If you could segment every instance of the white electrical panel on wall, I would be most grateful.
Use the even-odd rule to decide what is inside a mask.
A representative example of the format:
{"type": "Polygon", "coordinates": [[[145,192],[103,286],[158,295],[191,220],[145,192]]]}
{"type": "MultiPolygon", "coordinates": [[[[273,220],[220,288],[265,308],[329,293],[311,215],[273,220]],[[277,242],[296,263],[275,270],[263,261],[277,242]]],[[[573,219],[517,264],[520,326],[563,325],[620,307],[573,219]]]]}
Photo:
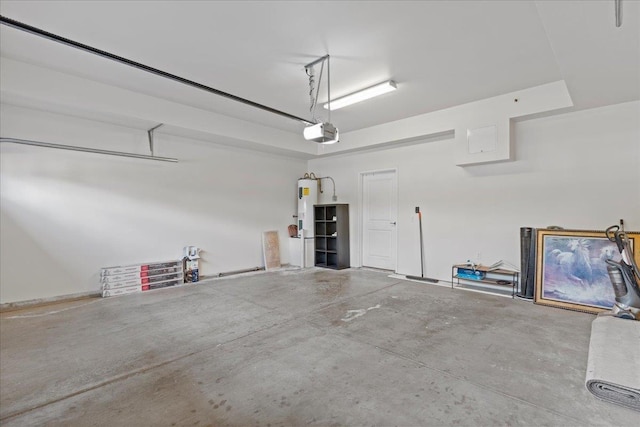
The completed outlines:
{"type": "Polygon", "coordinates": [[[497,148],[497,129],[496,125],[489,126],[473,129],[467,129],[468,153],[473,154],[495,151],[497,148]]]}

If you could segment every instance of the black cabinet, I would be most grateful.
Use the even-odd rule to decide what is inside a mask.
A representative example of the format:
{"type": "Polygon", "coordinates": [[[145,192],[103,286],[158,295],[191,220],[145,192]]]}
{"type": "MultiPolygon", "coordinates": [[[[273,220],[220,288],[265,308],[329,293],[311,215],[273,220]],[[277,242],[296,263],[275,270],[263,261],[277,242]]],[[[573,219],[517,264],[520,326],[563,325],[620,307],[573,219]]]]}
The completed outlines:
{"type": "Polygon", "coordinates": [[[350,268],[349,228],[349,208],[348,204],[324,204],[324,205],[314,205],[314,225],[315,247],[315,266],[336,269],[350,268]]]}

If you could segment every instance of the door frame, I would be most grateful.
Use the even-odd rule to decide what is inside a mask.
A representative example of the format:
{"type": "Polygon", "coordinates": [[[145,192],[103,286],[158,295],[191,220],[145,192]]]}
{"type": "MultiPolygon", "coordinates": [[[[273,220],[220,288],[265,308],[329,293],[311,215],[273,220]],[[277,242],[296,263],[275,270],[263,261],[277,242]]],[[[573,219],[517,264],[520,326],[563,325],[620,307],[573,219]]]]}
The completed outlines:
{"type": "Polygon", "coordinates": [[[398,257],[398,231],[399,189],[399,171],[397,166],[392,168],[376,169],[363,171],[359,173],[358,182],[358,216],[359,224],[357,232],[358,245],[359,249],[358,254],[358,266],[363,268],[363,259],[364,255],[363,238],[365,222],[364,219],[364,179],[365,175],[376,173],[391,172],[395,173],[396,185],[396,198],[395,202],[396,212],[395,211],[396,221],[395,248],[396,248],[394,273],[397,273],[398,257]]]}

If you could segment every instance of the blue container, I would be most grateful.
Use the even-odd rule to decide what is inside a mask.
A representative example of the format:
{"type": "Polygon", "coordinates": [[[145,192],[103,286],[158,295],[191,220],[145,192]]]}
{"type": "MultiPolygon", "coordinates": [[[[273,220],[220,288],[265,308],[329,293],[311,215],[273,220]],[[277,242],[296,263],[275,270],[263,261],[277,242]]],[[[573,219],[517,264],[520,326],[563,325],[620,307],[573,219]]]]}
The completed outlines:
{"type": "Polygon", "coordinates": [[[466,268],[458,268],[457,273],[457,275],[459,278],[471,280],[483,280],[486,276],[485,272],[480,271],[466,268]]]}

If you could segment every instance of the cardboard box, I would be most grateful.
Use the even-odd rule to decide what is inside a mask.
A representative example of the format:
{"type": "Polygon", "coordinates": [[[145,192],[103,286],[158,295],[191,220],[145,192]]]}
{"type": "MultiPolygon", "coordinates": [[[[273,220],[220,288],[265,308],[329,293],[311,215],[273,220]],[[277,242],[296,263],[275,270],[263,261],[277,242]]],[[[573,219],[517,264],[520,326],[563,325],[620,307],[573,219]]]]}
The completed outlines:
{"type": "Polygon", "coordinates": [[[149,283],[149,278],[134,278],[136,279],[123,280],[125,281],[103,282],[102,285],[102,289],[114,289],[132,286],[138,286],[149,283]]]}
{"type": "Polygon", "coordinates": [[[182,280],[173,280],[171,281],[167,281],[159,283],[153,283],[148,285],[148,289],[143,289],[146,290],[150,290],[157,289],[174,286],[182,284],[182,280]]]}
{"type": "Polygon", "coordinates": [[[102,276],[100,281],[103,283],[110,283],[127,281],[132,280],[139,280],[144,273],[140,272],[141,273],[134,273],[124,274],[112,275],[102,276]]]}
{"type": "Polygon", "coordinates": [[[135,266],[121,266],[105,268],[101,269],[101,276],[119,275],[140,273],[141,269],[140,264],[135,266]]]}
{"type": "Polygon", "coordinates": [[[109,267],[101,269],[100,277],[100,281],[103,297],[109,296],[122,295],[157,288],[170,286],[183,283],[183,265],[181,260],[177,261],[173,261],[157,262],[134,265],[109,267]]]}
{"type": "Polygon", "coordinates": [[[160,275],[173,274],[181,273],[181,269],[179,265],[178,267],[167,267],[156,269],[146,271],[141,273],[148,277],[151,277],[160,275]]]}
{"type": "Polygon", "coordinates": [[[155,276],[152,276],[148,278],[148,283],[151,284],[169,280],[173,280],[182,279],[182,273],[174,273],[172,274],[167,274],[155,276]]]}
{"type": "Polygon", "coordinates": [[[128,294],[133,293],[142,292],[142,288],[139,284],[138,286],[134,286],[126,287],[115,289],[104,289],[102,292],[102,297],[108,297],[128,294]]]}
{"type": "Polygon", "coordinates": [[[169,262],[151,263],[150,262],[147,266],[149,270],[172,267],[179,267],[180,265],[180,261],[173,261],[169,262]]]}
{"type": "Polygon", "coordinates": [[[117,266],[102,268],[101,271],[101,277],[104,276],[119,275],[137,273],[164,268],[171,268],[171,267],[179,269],[181,265],[181,261],[177,260],[178,261],[170,261],[160,262],[146,263],[124,266],[117,266]]]}

